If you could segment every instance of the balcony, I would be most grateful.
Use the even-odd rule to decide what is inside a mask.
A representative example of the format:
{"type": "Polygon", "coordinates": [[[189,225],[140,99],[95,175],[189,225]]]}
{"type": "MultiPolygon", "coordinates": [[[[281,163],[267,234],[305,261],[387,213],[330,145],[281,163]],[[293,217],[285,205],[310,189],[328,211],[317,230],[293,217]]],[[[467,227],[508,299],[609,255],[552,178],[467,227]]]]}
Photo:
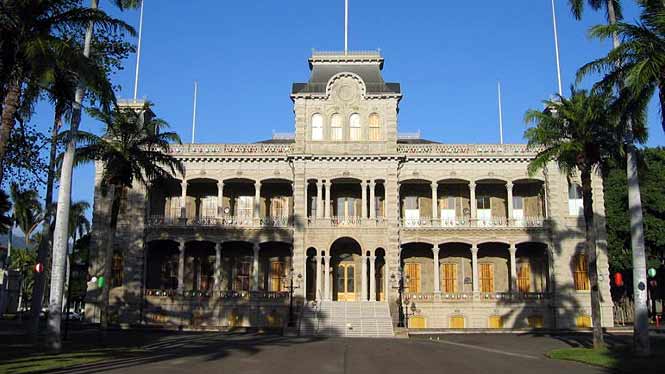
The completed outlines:
{"type": "Polygon", "coordinates": [[[166,301],[168,299],[182,298],[184,300],[197,300],[213,298],[217,298],[230,301],[249,301],[272,302],[281,302],[288,301],[289,297],[289,292],[246,291],[184,291],[180,294],[177,290],[169,289],[145,289],[145,296],[153,299],[166,301]]]}
{"type": "Polygon", "coordinates": [[[405,303],[456,303],[469,302],[492,303],[536,303],[549,300],[552,294],[545,292],[514,293],[510,292],[493,292],[489,293],[485,292],[477,293],[470,292],[458,293],[436,293],[432,292],[416,293],[407,293],[403,293],[403,299],[405,303]]]}
{"type": "Polygon", "coordinates": [[[405,229],[448,229],[483,228],[487,229],[506,228],[544,228],[546,219],[543,217],[524,217],[517,219],[508,220],[503,217],[491,217],[487,219],[473,219],[466,217],[458,217],[453,219],[411,218],[401,220],[401,227],[405,229]]]}
{"type": "Polygon", "coordinates": [[[166,217],[162,215],[154,215],[149,217],[147,224],[148,227],[216,227],[239,228],[293,228],[293,217],[264,217],[255,219],[251,217],[236,216],[208,217],[184,218],[166,217]]]}
{"type": "Polygon", "coordinates": [[[386,220],[382,217],[371,218],[355,217],[338,217],[334,216],[330,218],[320,218],[310,217],[308,220],[308,226],[313,227],[364,227],[362,228],[384,226],[386,220]]]}

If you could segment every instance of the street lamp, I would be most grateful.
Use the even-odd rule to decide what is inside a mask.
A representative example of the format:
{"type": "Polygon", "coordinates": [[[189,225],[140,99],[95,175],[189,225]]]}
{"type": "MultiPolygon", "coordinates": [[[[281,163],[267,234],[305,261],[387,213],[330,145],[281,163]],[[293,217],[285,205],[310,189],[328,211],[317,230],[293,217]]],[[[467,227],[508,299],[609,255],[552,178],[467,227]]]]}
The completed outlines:
{"type": "Polygon", "coordinates": [[[293,312],[293,295],[295,290],[301,287],[302,283],[302,279],[303,277],[301,273],[298,273],[295,277],[295,285],[294,282],[294,275],[295,269],[291,268],[288,275],[289,285],[286,287],[289,292],[289,314],[288,327],[294,327],[295,325],[294,317],[293,312]]]}
{"type": "Polygon", "coordinates": [[[398,306],[399,316],[398,327],[406,327],[405,315],[403,309],[405,304],[403,299],[404,295],[404,288],[408,287],[410,279],[409,275],[404,276],[404,275],[400,268],[396,273],[392,273],[390,277],[391,286],[398,291],[398,306]]]}

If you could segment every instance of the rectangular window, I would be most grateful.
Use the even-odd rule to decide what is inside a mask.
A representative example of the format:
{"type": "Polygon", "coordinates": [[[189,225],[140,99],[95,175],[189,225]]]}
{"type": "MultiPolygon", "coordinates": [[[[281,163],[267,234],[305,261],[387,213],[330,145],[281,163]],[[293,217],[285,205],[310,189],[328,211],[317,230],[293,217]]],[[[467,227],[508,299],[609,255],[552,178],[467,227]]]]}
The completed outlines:
{"type": "Polygon", "coordinates": [[[479,268],[480,272],[479,276],[480,278],[480,288],[481,292],[489,293],[494,292],[494,269],[493,264],[489,263],[483,263],[479,264],[479,268]]]}
{"type": "Polygon", "coordinates": [[[583,214],[583,208],[582,189],[579,184],[573,183],[569,183],[568,203],[569,207],[569,215],[574,216],[579,216],[583,214]]]}
{"type": "Polygon", "coordinates": [[[586,291],[590,290],[590,285],[588,273],[588,267],[587,258],[585,254],[576,254],[574,262],[574,279],[575,289],[579,291],[586,291]]]}
{"type": "Polygon", "coordinates": [[[485,209],[490,210],[491,208],[491,200],[490,196],[482,196],[482,195],[477,197],[477,209],[482,210],[480,209],[485,209]]]}
{"type": "Polygon", "coordinates": [[[443,266],[443,291],[447,293],[454,293],[458,292],[457,281],[457,264],[453,263],[444,263],[443,266]]]}
{"type": "Polygon", "coordinates": [[[236,274],[234,287],[234,291],[249,291],[250,289],[251,262],[247,260],[241,260],[236,263],[236,268],[235,270],[236,274]]]}
{"type": "Polygon", "coordinates": [[[405,266],[405,275],[408,279],[405,279],[405,283],[404,287],[407,292],[412,293],[419,293],[421,289],[420,285],[421,273],[421,268],[420,264],[414,263],[406,263],[405,266]]]}
{"type": "Polygon", "coordinates": [[[544,326],[544,320],[543,316],[539,315],[534,315],[527,317],[527,319],[528,327],[533,328],[543,328],[544,326]]]}
{"type": "Polygon", "coordinates": [[[254,199],[253,196],[239,196],[237,199],[236,217],[237,216],[239,221],[241,222],[244,220],[251,220],[253,216],[253,209],[254,211],[253,203],[254,199]]]}
{"type": "Polygon", "coordinates": [[[530,277],[531,273],[530,264],[527,262],[518,264],[517,275],[518,279],[517,280],[518,282],[517,287],[518,291],[522,293],[526,293],[530,292],[530,277]]]}
{"type": "Polygon", "coordinates": [[[282,279],[284,272],[284,263],[279,261],[274,261],[270,263],[270,272],[269,276],[270,280],[269,289],[270,292],[280,292],[283,290],[282,279]]]}

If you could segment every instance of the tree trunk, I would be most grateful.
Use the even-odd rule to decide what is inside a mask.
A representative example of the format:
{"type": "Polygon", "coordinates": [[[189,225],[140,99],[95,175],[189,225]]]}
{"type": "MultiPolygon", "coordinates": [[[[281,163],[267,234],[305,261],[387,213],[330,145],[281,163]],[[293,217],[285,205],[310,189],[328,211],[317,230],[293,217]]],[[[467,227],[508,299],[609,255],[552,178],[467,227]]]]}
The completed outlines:
{"type": "Polygon", "coordinates": [[[586,248],[586,255],[588,262],[588,269],[591,291],[590,289],[593,332],[593,344],[594,348],[602,348],[604,344],[603,334],[601,320],[601,315],[600,294],[598,278],[597,258],[596,237],[596,230],[594,220],[593,201],[591,181],[591,173],[590,168],[581,171],[581,178],[583,193],[583,207],[585,226],[586,248]]]}
{"type": "Polygon", "coordinates": [[[15,124],[15,114],[19,105],[21,90],[21,82],[17,79],[12,81],[7,89],[7,92],[2,105],[3,107],[0,128],[0,185],[2,185],[4,174],[4,159],[9,139],[15,124]]]}
{"type": "MultiPolygon", "coordinates": [[[[51,350],[58,352],[62,349],[61,334],[61,325],[62,295],[64,283],[64,265],[67,248],[70,209],[73,166],[76,147],[76,135],[81,119],[82,103],[84,96],[84,88],[80,84],[76,92],[70,131],[71,138],[67,145],[61,167],[60,182],[58,193],[58,202],[56,214],[56,226],[54,232],[52,273],[48,323],[47,340],[48,345],[51,350]]],[[[86,31],[83,55],[89,57],[90,53],[94,23],[90,22],[86,31]]],[[[98,0],[91,0],[91,9],[98,9],[98,0]]]]}
{"type": "MultiPolygon", "coordinates": [[[[646,356],[650,355],[649,328],[646,287],[646,260],[644,240],[644,228],[642,207],[637,164],[637,156],[634,144],[632,123],[629,119],[626,124],[626,148],[627,166],[628,200],[630,219],[633,275],[634,309],[634,348],[637,355],[646,356]]],[[[607,0],[608,22],[615,25],[618,21],[612,0],[607,0]]],[[[613,36],[613,48],[620,47],[620,41],[616,32],[613,36]]]]}
{"type": "Polygon", "coordinates": [[[109,225],[108,230],[108,237],[104,246],[105,247],[104,274],[105,281],[102,293],[101,327],[104,333],[107,331],[109,324],[109,309],[110,289],[112,284],[113,270],[112,264],[113,258],[114,242],[121,202],[123,198],[123,189],[119,186],[111,186],[111,208],[109,225]]]}
{"type": "MultiPolygon", "coordinates": [[[[55,175],[55,166],[57,154],[57,144],[59,131],[62,125],[62,116],[58,105],[56,103],[56,113],[54,118],[54,122],[51,134],[51,139],[48,170],[46,188],[44,224],[42,232],[42,238],[39,244],[38,251],[37,263],[41,263],[45,267],[48,260],[51,237],[51,223],[52,213],[51,206],[53,199],[53,194],[55,175]]],[[[46,286],[46,277],[44,272],[39,273],[35,273],[35,278],[31,310],[31,318],[29,328],[29,332],[33,342],[38,342],[40,314],[42,308],[45,288],[46,286]]]]}

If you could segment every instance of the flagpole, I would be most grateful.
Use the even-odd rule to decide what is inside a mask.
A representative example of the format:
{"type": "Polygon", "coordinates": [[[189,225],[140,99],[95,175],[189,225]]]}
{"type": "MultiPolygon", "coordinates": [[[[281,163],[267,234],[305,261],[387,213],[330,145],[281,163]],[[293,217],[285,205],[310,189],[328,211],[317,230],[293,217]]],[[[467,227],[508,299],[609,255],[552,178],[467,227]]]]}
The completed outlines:
{"type": "Polygon", "coordinates": [[[348,22],[349,4],[349,0],[345,0],[345,17],[344,44],[344,50],[345,54],[348,54],[348,22]]]}
{"type": "Polygon", "coordinates": [[[503,131],[503,122],[502,103],[502,99],[501,84],[499,80],[497,83],[498,95],[498,99],[499,119],[500,143],[500,144],[504,144],[503,131]]]}
{"type": "Polygon", "coordinates": [[[194,81],[194,98],[193,109],[192,130],[192,144],[196,143],[195,142],[195,137],[196,121],[197,105],[198,85],[198,81],[194,81]]]}
{"type": "Polygon", "coordinates": [[[552,16],[554,33],[554,37],[556,57],[557,74],[558,86],[558,92],[560,96],[563,96],[562,81],[561,77],[560,56],[559,50],[558,31],[555,4],[555,0],[551,0],[552,8],[552,16]]]}
{"type": "Polygon", "coordinates": [[[139,29],[136,65],[133,102],[136,103],[138,94],[139,73],[140,67],[141,52],[142,42],[142,32],[143,26],[144,8],[144,4],[145,0],[141,0],[140,16],[139,29]]]}

